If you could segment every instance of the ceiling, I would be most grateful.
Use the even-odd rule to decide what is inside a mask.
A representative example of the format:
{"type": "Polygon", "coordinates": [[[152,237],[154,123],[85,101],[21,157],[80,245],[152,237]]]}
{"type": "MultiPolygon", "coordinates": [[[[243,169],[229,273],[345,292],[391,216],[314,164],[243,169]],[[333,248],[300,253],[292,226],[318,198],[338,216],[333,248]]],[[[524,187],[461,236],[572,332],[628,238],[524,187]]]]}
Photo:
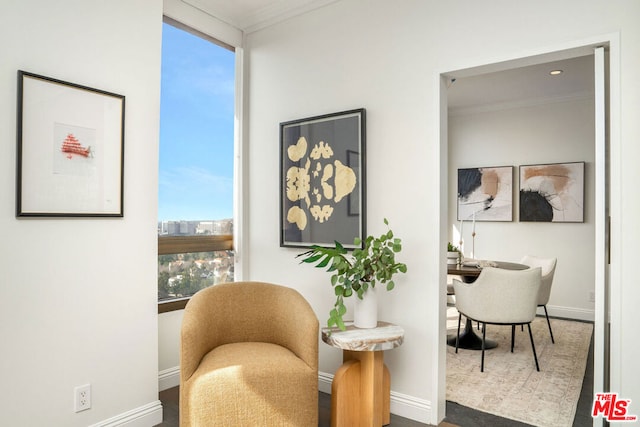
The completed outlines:
{"type": "Polygon", "coordinates": [[[566,100],[593,96],[594,90],[594,70],[593,55],[587,55],[563,60],[544,63],[467,77],[461,77],[449,82],[448,101],[450,112],[462,112],[470,110],[495,109],[546,103],[561,100],[566,100]],[[553,70],[563,70],[562,74],[553,76],[548,73],[553,70]]]}
{"type": "Polygon", "coordinates": [[[339,0],[181,0],[220,20],[247,33],[251,32],[291,17],[302,14],[339,0]]]}
{"type": "MultiPolygon", "coordinates": [[[[531,65],[494,72],[481,74],[475,70],[458,73],[463,76],[449,82],[448,99],[450,113],[461,113],[478,110],[504,108],[581,97],[592,96],[594,84],[593,71],[593,55],[582,55],[573,58],[531,65]],[[552,77],[548,72],[554,69],[563,69],[563,74],[552,77]]],[[[340,0],[181,0],[222,21],[245,32],[249,33],[287,19],[333,3],[340,0]]]]}

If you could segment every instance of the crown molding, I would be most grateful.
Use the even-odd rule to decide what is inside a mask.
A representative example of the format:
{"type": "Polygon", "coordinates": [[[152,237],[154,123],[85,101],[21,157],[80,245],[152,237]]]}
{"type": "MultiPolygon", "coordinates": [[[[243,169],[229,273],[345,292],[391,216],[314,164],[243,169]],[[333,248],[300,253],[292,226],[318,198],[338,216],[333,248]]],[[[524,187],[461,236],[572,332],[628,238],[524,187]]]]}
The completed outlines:
{"type": "Polygon", "coordinates": [[[295,17],[336,2],[341,0],[291,0],[273,1],[263,7],[257,8],[249,12],[245,12],[244,16],[238,17],[234,17],[224,11],[211,6],[206,0],[180,0],[183,2],[215,18],[248,34],[268,27],[291,18],[295,17]]]}

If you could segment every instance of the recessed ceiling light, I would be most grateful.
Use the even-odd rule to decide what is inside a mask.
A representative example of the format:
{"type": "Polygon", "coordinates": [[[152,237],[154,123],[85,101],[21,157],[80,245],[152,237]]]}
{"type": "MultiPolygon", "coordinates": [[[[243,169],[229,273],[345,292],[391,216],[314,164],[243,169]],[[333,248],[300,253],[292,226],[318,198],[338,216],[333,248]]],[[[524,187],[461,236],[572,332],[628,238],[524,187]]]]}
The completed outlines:
{"type": "Polygon", "coordinates": [[[559,75],[563,73],[563,70],[557,69],[559,70],[553,70],[548,73],[551,75],[559,75]]]}

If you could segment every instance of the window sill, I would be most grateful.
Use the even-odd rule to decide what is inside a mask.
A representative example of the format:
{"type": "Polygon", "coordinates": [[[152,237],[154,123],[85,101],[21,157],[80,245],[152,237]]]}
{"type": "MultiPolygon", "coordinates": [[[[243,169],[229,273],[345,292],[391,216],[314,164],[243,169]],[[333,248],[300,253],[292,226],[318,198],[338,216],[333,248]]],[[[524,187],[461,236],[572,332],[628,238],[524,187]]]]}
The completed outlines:
{"type": "Polygon", "coordinates": [[[160,314],[175,311],[184,309],[186,305],[190,299],[190,297],[184,298],[166,301],[164,302],[158,302],[158,314],[160,314]]]}

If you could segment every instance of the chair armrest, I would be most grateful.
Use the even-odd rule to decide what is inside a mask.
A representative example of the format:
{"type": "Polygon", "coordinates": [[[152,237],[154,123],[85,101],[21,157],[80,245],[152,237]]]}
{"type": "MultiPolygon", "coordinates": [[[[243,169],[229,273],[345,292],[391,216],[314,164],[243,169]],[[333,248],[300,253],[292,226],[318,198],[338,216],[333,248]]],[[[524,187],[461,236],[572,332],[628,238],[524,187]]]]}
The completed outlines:
{"type": "Polygon", "coordinates": [[[278,325],[283,338],[282,344],[290,350],[306,363],[310,368],[317,371],[318,369],[319,321],[310,305],[305,301],[299,301],[288,306],[288,320],[283,324],[278,325]]]}

